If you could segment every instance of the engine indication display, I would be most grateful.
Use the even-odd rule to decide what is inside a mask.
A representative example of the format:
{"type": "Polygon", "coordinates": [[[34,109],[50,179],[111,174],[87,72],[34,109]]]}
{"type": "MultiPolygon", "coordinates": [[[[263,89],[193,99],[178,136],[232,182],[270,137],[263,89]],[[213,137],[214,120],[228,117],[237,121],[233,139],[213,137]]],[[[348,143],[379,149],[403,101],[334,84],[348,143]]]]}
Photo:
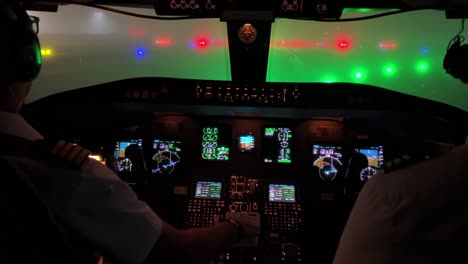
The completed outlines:
{"type": "Polygon", "coordinates": [[[264,152],[264,163],[291,163],[292,161],[291,155],[292,149],[292,140],[293,136],[291,128],[281,128],[265,127],[264,130],[264,142],[263,146],[264,152]]]}
{"type": "Polygon", "coordinates": [[[362,181],[366,181],[376,174],[379,171],[383,164],[384,160],[384,150],[382,146],[374,146],[372,147],[366,148],[356,149],[356,151],[363,154],[367,157],[368,161],[368,167],[363,169],[360,174],[360,180],[362,181]]]}
{"type": "Polygon", "coordinates": [[[181,161],[181,153],[182,151],[181,146],[181,142],[176,140],[166,140],[154,139],[153,144],[154,155],[152,157],[152,166],[151,172],[154,174],[159,174],[166,175],[173,174],[176,168],[181,161]]]}
{"type": "Polygon", "coordinates": [[[211,126],[207,127],[204,127],[202,131],[202,160],[229,160],[230,152],[231,138],[230,129],[225,126],[211,126]]]}
{"type": "Polygon", "coordinates": [[[313,145],[313,161],[314,159],[313,165],[319,169],[319,176],[323,181],[330,182],[334,180],[338,174],[342,167],[342,151],[340,146],[335,146],[313,145]]]}

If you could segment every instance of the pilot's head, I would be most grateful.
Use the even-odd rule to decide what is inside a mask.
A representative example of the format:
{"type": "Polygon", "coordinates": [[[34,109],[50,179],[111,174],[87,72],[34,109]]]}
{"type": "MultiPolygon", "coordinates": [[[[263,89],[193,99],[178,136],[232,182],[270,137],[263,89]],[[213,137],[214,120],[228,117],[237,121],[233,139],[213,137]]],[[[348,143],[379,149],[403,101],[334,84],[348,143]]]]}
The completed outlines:
{"type": "Polygon", "coordinates": [[[39,41],[36,35],[37,24],[33,23],[23,7],[15,0],[0,0],[0,50],[3,52],[0,69],[0,111],[18,112],[23,104],[30,90],[32,81],[36,78],[40,71],[42,61],[39,41]]]}

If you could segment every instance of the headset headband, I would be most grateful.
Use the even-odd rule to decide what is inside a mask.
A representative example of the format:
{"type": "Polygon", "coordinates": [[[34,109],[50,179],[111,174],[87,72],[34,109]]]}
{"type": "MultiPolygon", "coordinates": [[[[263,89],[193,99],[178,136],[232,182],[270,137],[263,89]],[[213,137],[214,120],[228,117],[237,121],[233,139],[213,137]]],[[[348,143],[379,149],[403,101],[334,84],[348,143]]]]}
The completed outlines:
{"type": "Polygon", "coordinates": [[[13,0],[0,0],[0,34],[5,41],[0,41],[0,48],[6,51],[6,60],[0,62],[0,70],[0,82],[6,83],[30,81],[36,78],[40,71],[42,60],[40,49],[39,41],[33,29],[33,24],[26,11],[23,7],[20,2],[13,0]]]}

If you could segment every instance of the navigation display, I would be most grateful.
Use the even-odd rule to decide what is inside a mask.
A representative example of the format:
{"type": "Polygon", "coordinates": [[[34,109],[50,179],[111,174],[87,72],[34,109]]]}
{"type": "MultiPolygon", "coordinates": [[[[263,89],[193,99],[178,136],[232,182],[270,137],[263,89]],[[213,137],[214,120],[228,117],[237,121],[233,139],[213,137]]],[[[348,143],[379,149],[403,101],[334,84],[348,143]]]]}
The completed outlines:
{"type": "Polygon", "coordinates": [[[153,155],[151,159],[151,172],[154,174],[159,174],[166,175],[173,174],[181,161],[181,155],[182,151],[181,146],[181,142],[176,140],[166,140],[154,139],[152,148],[153,150],[153,155]]]}
{"type": "Polygon", "coordinates": [[[283,128],[265,127],[264,130],[264,140],[263,144],[264,162],[267,163],[291,163],[292,161],[291,155],[292,149],[292,140],[293,136],[291,128],[283,128]]]}
{"type": "Polygon", "coordinates": [[[142,148],[142,139],[133,139],[135,140],[122,141],[116,142],[114,152],[114,170],[118,173],[128,173],[132,172],[132,163],[130,159],[125,155],[125,151],[128,146],[135,144],[142,148]]]}
{"type": "Polygon", "coordinates": [[[272,202],[295,202],[295,186],[293,185],[269,184],[269,201],[272,202]]]}
{"type": "Polygon", "coordinates": [[[343,165],[342,156],[342,151],[341,147],[337,146],[313,145],[313,161],[314,159],[313,165],[319,169],[319,177],[324,181],[329,182],[334,180],[341,169],[343,165]]]}
{"type": "Polygon", "coordinates": [[[242,152],[251,152],[254,150],[255,146],[255,137],[251,134],[247,134],[245,135],[241,135],[239,138],[239,143],[238,141],[239,146],[239,150],[242,152]]]}
{"type": "Polygon", "coordinates": [[[368,167],[363,169],[360,174],[360,180],[362,181],[366,181],[376,174],[379,171],[383,164],[384,160],[384,150],[382,146],[375,146],[373,147],[357,149],[356,150],[356,151],[363,154],[367,157],[368,161],[368,167]]]}
{"type": "Polygon", "coordinates": [[[196,183],[195,198],[202,199],[220,199],[221,197],[222,183],[220,182],[214,182],[200,181],[196,183]]]}
{"type": "Polygon", "coordinates": [[[202,160],[229,160],[230,155],[231,135],[231,131],[230,127],[226,126],[207,126],[202,129],[202,160]]]}

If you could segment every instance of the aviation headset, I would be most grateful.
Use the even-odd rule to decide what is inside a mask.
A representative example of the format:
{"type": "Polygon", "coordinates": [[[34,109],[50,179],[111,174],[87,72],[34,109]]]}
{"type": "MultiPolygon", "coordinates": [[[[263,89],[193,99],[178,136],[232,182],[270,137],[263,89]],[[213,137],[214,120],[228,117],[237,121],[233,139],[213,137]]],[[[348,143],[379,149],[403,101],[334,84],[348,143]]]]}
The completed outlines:
{"type": "Polygon", "coordinates": [[[25,10],[21,4],[15,0],[0,0],[0,34],[2,37],[2,41],[0,41],[0,47],[6,57],[6,62],[4,59],[1,64],[2,71],[0,74],[0,83],[7,83],[30,81],[37,77],[41,68],[42,60],[39,40],[33,28],[33,24],[25,10]]]}
{"type": "Polygon", "coordinates": [[[444,58],[444,68],[446,72],[454,77],[454,78],[459,79],[466,71],[465,66],[466,68],[466,55],[468,55],[468,45],[464,44],[462,45],[464,38],[461,36],[457,35],[450,43],[444,58]]]}

